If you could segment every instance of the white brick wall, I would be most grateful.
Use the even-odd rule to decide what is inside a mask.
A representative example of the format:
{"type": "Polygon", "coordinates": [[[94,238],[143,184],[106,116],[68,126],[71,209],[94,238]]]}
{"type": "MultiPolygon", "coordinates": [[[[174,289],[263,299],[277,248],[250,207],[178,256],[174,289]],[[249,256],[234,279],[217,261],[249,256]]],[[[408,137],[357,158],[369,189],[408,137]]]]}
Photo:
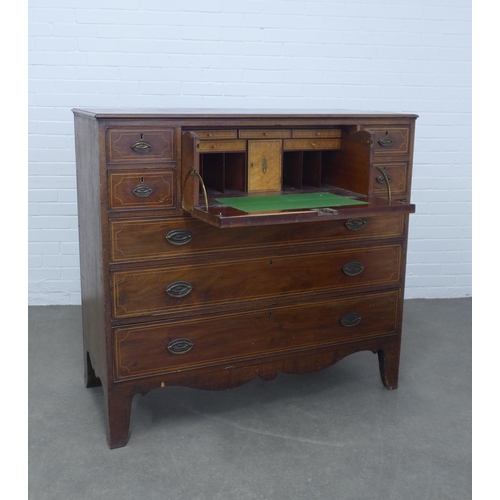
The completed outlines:
{"type": "Polygon", "coordinates": [[[73,126],[71,108],[91,106],[157,107],[334,108],[418,113],[413,190],[417,211],[411,218],[406,297],[458,297],[471,295],[471,0],[209,0],[170,1],[166,0],[29,0],[29,304],[78,304],[80,300],[73,126]]]}

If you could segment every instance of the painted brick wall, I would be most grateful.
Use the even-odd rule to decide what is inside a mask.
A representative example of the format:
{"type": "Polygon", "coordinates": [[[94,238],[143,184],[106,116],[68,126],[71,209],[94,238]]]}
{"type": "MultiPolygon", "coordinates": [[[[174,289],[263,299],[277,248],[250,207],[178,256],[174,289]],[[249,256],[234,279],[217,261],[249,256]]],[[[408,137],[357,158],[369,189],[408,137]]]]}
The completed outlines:
{"type": "Polygon", "coordinates": [[[411,219],[406,297],[460,297],[471,293],[471,0],[322,0],[190,0],[185,2],[164,0],[29,0],[29,304],[78,304],[80,300],[74,140],[71,108],[100,106],[149,107],[337,108],[418,113],[413,189],[417,212],[411,219]]]}

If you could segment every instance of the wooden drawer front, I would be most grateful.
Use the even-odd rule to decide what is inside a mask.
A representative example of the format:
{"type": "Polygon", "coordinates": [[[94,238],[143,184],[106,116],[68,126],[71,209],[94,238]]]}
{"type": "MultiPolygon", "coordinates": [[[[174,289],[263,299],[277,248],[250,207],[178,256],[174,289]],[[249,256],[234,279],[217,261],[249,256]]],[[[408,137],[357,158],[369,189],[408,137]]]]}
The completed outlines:
{"type": "Polygon", "coordinates": [[[371,248],[364,248],[339,251],[227,261],[219,261],[168,268],[144,269],[132,271],[121,271],[111,274],[114,294],[114,317],[121,318],[148,314],[171,313],[224,305],[231,303],[252,301],[278,297],[324,292],[341,288],[346,289],[367,285],[395,284],[400,281],[401,248],[398,244],[371,248]]]}
{"type": "Polygon", "coordinates": [[[370,131],[374,132],[375,136],[374,140],[375,154],[378,155],[383,155],[406,154],[409,152],[409,128],[405,127],[367,127],[370,131]]]}
{"type": "Polygon", "coordinates": [[[393,163],[385,163],[375,164],[372,172],[373,182],[373,194],[382,194],[387,192],[386,181],[383,174],[380,172],[379,168],[383,169],[389,181],[392,195],[401,195],[406,193],[406,182],[408,166],[407,162],[393,163]]]}
{"type": "Polygon", "coordinates": [[[200,139],[237,139],[237,130],[195,130],[194,133],[197,134],[200,139]]]}
{"type": "Polygon", "coordinates": [[[257,129],[259,130],[251,129],[245,130],[239,130],[239,138],[247,138],[256,139],[260,138],[264,139],[269,138],[277,138],[275,139],[284,138],[291,138],[291,130],[269,129],[257,129]]]}
{"type": "Polygon", "coordinates": [[[283,150],[334,150],[340,148],[340,139],[317,139],[292,139],[283,141],[283,150]]]}
{"type": "Polygon", "coordinates": [[[341,138],[341,129],[298,129],[296,130],[292,130],[292,138],[341,138]]]}
{"type": "Polygon", "coordinates": [[[107,132],[107,155],[109,163],[120,163],[129,162],[140,163],[156,161],[174,161],[174,129],[152,129],[145,127],[146,128],[128,129],[124,128],[110,129],[107,132]]]}
{"type": "Polygon", "coordinates": [[[109,173],[108,182],[110,198],[110,209],[116,209],[147,208],[174,208],[175,176],[175,171],[163,171],[159,172],[146,171],[142,172],[126,173],[121,172],[109,173]]]}
{"type": "Polygon", "coordinates": [[[216,140],[212,141],[200,141],[198,145],[198,151],[203,152],[218,151],[216,152],[231,151],[245,151],[246,147],[246,141],[242,140],[216,140]]]}
{"type": "Polygon", "coordinates": [[[110,220],[111,258],[114,262],[131,261],[145,259],[156,259],[221,252],[285,245],[354,240],[378,237],[399,237],[403,235],[404,227],[404,216],[400,214],[390,214],[386,216],[362,219],[338,220],[300,224],[291,224],[222,230],[192,218],[183,218],[152,220],[148,219],[128,220],[110,220]],[[355,230],[349,230],[345,223],[355,230]]]}
{"type": "Polygon", "coordinates": [[[331,345],[336,343],[378,336],[395,334],[398,315],[399,291],[393,291],[347,299],[323,301],[312,304],[298,304],[291,307],[281,307],[247,313],[212,317],[145,326],[115,329],[114,336],[116,361],[115,366],[117,379],[124,379],[239,361],[253,358],[264,357],[331,345]]]}

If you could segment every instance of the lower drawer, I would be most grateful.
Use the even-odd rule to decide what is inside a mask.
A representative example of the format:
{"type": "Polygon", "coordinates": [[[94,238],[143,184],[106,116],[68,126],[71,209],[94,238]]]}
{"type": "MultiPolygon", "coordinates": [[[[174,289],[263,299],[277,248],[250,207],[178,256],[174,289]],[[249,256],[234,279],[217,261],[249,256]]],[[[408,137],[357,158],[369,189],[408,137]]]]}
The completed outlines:
{"type": "Polygon", "coordinates": [[[233,250],[300,244],[340,241],[352,241],[366,238],[385,237],[401,237],[404,231],[404,216],[400,214],[389,214],[384,216],[343,220],[332,220],[328,222],[312,222],[301,224],[288,224],[268,226],[234,228],[223,230],[199,221],[192,217],[155,219],[116,219],[110,221],[111,258],[113,262],[122,262],[149,259],[162,259],[174,257],[219,252],[225,252],[233,250]]]}
{"type": "Polygon", "coordinates": [[[304,294],[321,293],[341,288],[346,289],[369,285],[392,285],[399,282],[401,265],[401,245],[385,245],[375,247],[313,253],[300,253],[236,260],[218,260],[182,266],[121,271],[113,272],[112,279],[114,302],[114,318],[121,318],[152,314],[165,314],[198,310],[240,302],[245,302],[304,294]]]}
{"type": "Polygon", "coordinates": [[[377,336],[396,334],[398,321],[399,290],[346,299],[333,300],[255,311],[243,314],[236,314],[171,322],[160,324],[114,329],[115,373],[118,380],[222,364],[310,349],[377,336]]]}

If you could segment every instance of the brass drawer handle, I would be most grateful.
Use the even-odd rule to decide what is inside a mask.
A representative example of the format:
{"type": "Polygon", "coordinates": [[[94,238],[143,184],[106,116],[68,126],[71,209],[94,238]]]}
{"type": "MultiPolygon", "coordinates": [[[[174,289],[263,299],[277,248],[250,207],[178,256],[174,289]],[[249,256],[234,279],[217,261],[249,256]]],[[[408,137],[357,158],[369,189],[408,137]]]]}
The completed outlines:
{"type": "Polygon", "coordinates": [[[186,296],[192,291],[193,287],[189,282],[179,281],[171,283],[165,290],[170,297],[177,298],[181,298],[186,296]]]}
{"type": "Polygon", "coordinates": [[[355,231],[362,229],[367,223],[366,219],[362,218],[359,218],[355,219],[348,219],[345,223],[346,228],[350,230],[355,231]]]}
{"type": "Polygon", "coordinates": [[[190,243],[193,238],[193,234],[190,231],[182,229],[174,229],[167,234],[166,237],[167,242],[175,246],[182,246],[190,243]]]}
{"type": "Polygon", "coordinates": [[[175,354],[184,354],[190,351],[194,347],[194,343],[189,339],[183,338],[173,340],[167,345],[167,349],[170,353],[175,354]]]}
{"type": "Polygon", "coordinates": [[[393,145],[394,141],[390,136],[387,135],[378,141],[378,142],[381,147],[390,147],[393,145]]]}
{"type": "Polygon", "coordinates": [[[340,320],[340,323],[345,327],[351,327],[355,326],[359,324],[362,318],[362,316],[358,313],[352,312],[354,313],[348,313],[343,316],[340,320]]]}
{"type": "Polygon", "coordinates": [[[145,154],[152,150],[152,145],[145,141],[141,140],[131,145],[131,149],[135,152],[141,154],[145,154]]]}
{"type": "Polygon", "coordinates": [[[143,184],[140,184],[132,188],[132,193],[136,196],[141,198],[145,198],[151,195],[154,189],[147,185],[143,184]]]}
{"type": "Polygon", "coordinates": [[[346,264],[345,264],[342,269],[345,274],[349,276],[355,276],[359,274],[364,270],[364,266],[361,263],[357,262],[350,262],[346,264]]]}
{"type": "MultiPolygon", "coordinates": [[[[380,175],[376,177],[376,181],[381,184],[386,184],[386,178],[383,176],[385,175],[380,175]]],[[[388,182],[392,182],[392,178],[390,175],[386,175],[387,179],[388,182]]]]}

